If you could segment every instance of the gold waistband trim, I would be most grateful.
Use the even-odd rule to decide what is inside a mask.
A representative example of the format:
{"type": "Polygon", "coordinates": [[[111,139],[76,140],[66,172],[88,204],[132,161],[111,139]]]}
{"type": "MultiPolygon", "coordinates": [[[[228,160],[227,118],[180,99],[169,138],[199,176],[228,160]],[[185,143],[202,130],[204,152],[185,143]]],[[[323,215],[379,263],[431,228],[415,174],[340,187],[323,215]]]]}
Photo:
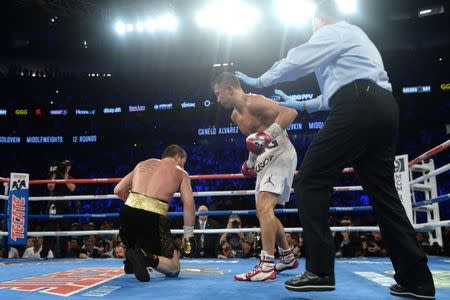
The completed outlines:
{"type": "Polygon", "coordinates": [[[125,205],[138,209],[141,209],[150,212],[156,213],[163,216],[167,216],[168,209],[169,207],[168,203],[163,202],[155,198],[150,197],[137,193],[130,192],[130,193],[125,203],[125,205]]]}

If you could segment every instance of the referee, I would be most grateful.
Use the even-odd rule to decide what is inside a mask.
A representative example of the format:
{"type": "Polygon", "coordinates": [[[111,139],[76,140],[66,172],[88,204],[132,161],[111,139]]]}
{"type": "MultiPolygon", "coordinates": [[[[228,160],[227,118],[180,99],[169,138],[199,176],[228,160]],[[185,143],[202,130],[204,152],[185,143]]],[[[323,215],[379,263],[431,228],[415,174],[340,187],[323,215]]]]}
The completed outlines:
{"type": "Polygon", "coordinates": [[[415,233],[397,193],[394,182],[394,166],[395,144],[398,131],[398,107],[391,92],[392,88],[378,50],[361,29],[343,20],[333,0],[319,2],[312,24],[313,34],[308,42],[290,50],[285,58],[274,64],[272,68],[257,79],[236,71],[236,76],[243,82],[256,88],[268,87],[276,83],[295,80],[310,73],[315,72],[322,94],[318,98],[301,103],[301,109],[311,112],[319,110],[330,110],[323,128],[317,133],[307,151],[300,168],[300,173],[293,182],[299,215],[304,231],[306,251],[306,272],[286,281],[285,288],[294,291],[327,291],[335,289],[334,265],[334,244],[328,224],[328,217],[333,188],[344,166],[353,165],[365,191],[370,197],[380,228],[384,243],[387,247],[395,272],[396,284],[390,287],[391,295],[421,299],[435,299],[435,289],[431,273],[427,265],[427,257],[416,243],[415,233]]]}

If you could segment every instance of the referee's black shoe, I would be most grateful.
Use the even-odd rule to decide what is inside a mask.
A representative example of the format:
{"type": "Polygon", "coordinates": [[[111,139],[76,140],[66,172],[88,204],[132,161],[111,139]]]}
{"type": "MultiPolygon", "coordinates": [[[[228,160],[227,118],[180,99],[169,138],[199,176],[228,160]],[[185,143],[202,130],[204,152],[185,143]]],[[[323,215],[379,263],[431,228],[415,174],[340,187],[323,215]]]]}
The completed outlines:
{"type": "Polygon", "coordinates": [[[305,271],[304,273],[293,278],[285,282],[285,287],[289,290],[299,292],[322,291],[330,291],[335,290],[335,280],[334,275],[327,275],[319,276],[309,271],[305,271]]]}
{"type": "Polygon", "coordinates": [[[417,286],[417,287],[413,289],[409,289],[405,288],[398,284],[395,284],[390,287],[390,291],[391,295],[395,296],[415,299],[426,300],[434,300],[435,298],[435,289],[434,287],[428,288],[421,286],[417,286]]]}

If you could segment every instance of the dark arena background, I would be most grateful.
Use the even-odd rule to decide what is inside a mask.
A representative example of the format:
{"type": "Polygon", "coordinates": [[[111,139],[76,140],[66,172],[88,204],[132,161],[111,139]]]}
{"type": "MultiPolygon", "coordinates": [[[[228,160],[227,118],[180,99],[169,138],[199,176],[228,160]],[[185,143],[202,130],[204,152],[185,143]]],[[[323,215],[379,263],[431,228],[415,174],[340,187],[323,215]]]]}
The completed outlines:
{"type": "MultiPolygon", "coordinates": [[[[284,207],[278,206],[275,212],[287,230],[289,244],[298,250],[299,269],[282,272],[274,282],[238,282],[232,276],[249,270],[256,264],[261,249],[258,220],[255,215],[254,179],[240,176],[241,164],[249,157],[244,136],[230,119],[231,111],[218,104],[210,84],[223,71],[240,71],[254,77],[260,76],[292,48],[307,42],[312,33],[311,18],[315,1],[235,0],[222,1],[196,0],[149,1],[131,0],[18,0],[1,2],[0,51],[0,216],[0,299],[9,299],[31,296],[36,299],[107,297],[118,299],[222,299],[234,297],[255,297],[269,299],[390,299],[389,286],[395,283],[387,249],[378,233],[377,221],[369,199],[362,189],[357,175],[348,170],[340,176],[333,193],[329,221],[336,247],[336,290],[328,293],[294,293],[284,289],[284,282],[305,269],[303,240],[293,193],[284,207]],[[113,195],[114,186],[142,160],[159,157],[169,144],[179,144],[189,155],[184,169],[191,175],[196,207],[206,206],[208,219],[215,225],[195,232],[198,243],[208,240],[209,249],[181,259],[180,278],[167,278],[153,270],[150,282],[140,282],[122,271],[126,248],[118,235],[119,214],[124,202],[113,195]],[[22,225],[25,232],[22,244],[13,244],[8,238],[15,215],[8,208],[12,186],[11,173],[29,173],[28,203],[22,225]],[[71,168],[66,181],[56,182],[59,187],[75,183],[73,192],[51,193],[47,184],[64,164],[69,159],[71,168]],[[39,246],[49,254],[27,257],[39,246]],[[345,248],[343,241],[350,231],[352,249],[345,248]],[[236,214],[241,220],[230,228],[229,222],[236,214]],[[374,243],[377,249],[367,251],[374,243]]],[[[418,243],[428,256],[438,299],[450,299],[450,176],[449,172],[450,96],[450,2],[445,0],[338,0],[348,21],[364,30],[380,52],[400,110],[400,123],[396,154],[408,156],[409,166],[404,184],[397,187],[410,207],[418,243]]],[[[300,112],[287,131],[298,155],[297,171],[313,138],[324,125],[328,112],[300,112]]],[[[314,73],[293,81],[255,90],[242,83],[243,92],[261,94],[277,103],[284,101],[273,92],[278,88],[299,101],[308,101],[321,94],[314,73]]],[[[170,201],[169,214],[174,241],[181,238],[183,231],[182,202],[177,195],[170,201]]]]}

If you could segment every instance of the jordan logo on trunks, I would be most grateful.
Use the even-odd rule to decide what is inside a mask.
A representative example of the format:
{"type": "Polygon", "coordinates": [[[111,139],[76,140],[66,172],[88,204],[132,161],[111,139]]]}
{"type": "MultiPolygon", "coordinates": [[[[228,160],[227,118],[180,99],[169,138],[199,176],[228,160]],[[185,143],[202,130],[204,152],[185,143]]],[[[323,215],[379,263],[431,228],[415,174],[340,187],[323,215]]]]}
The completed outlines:
{"type": "Polygon", "coordinates": [[[273,174],[271,174],[264,183],[265,184],[270,183],[274,186],[275,186],[273,182],[272,183],[272,178],[273,174]]]}

